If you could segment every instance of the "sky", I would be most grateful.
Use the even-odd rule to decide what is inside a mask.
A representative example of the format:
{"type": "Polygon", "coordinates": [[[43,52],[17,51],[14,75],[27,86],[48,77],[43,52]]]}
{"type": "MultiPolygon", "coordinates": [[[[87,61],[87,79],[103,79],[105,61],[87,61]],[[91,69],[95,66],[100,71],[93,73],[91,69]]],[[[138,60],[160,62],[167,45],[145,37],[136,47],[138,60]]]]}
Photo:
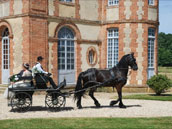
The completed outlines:
{"type": "Polygon", "coordinates": [[[158,0],[160,1],[159,6],[159,22],[160,20],[159,32],[163,32],[167,34],[170,33],[172,34],[172,0],[158,0]]]}

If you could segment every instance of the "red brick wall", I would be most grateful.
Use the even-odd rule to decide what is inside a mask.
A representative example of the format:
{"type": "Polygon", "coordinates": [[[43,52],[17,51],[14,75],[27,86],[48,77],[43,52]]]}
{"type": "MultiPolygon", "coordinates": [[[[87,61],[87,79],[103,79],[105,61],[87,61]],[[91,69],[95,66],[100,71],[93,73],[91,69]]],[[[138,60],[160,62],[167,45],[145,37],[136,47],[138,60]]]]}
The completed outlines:
{"type": "Polygon", "coordinates": [[[47,15],[48,13],[48,0],[30,0],[30,13],[39,14],[47,15]]]}
{"type": "Polygon", "coordinates": [[[79,0],[75,0],[75,17],[76,19],[80,19],[79,9],[80,10],[79,0]]]}
{"type": "Polygon", "coordinates": [[[29,4],[30,6],[29,0],[23,0],[23,6],[22,13],[29,13],[29,4]]]}
{"type": "Polygon", "coordinates": [[[125,19],[125,17],[124,13],[125,9],[124,0],[120,0],[119,3],[119,20],[121,20],[125,19]]]}
{"type": "Polygon", "coordinates": [[[58,0],[54,0],[55,11],[54,12],[54,16],[59,16],[59,1],[58,0]]]}
{"type": "Polygon", "coordinates": [[[52,51],[52,59],[54,60],[51,60],[51,64],[53,65],[52,74],[53,79],[56,83],[57,85],[58,83],[58,43],[57,42],[53,42],[52,51]]]}
{"type": "Polygon", "coordinates": [[[142,36],[143,36],[144,42],[142,43],[143,49],[143,55],[142,53],[143,57],[143,64],[142,62],[143,69],[142,73],[143,77],[143,84],[146,84],[147,79],[147,75],[148,61],[148,25],[146,24],[142,24],[142,26],[144,30],[144,32],[142,36]]]}
{"type": "Polygon", "coordinates": [[[48,30],[47,21],[46,19],[30,18],[30,62],[32,63],[32,67],[36,61],[37,57],[39,56],[43,56],[45,58],[43,63],[43,67],[47,72],[48,68],[47,66],[48,64],[48,37],[47,39],[48,34],[48,30]]]}
{"type": "MultiPolygon", "coordinates": [[[[137,32],[138,24],[132,23],[134,24],[130,24],[131,32],[130,37],[131,41],[130,44],[131,52],[134,52],[134,56],[137,57],[138,57],[138,54],[136,50],[138,47],[138,43],[136,43],[138,36],[137,32]]],[[[133,69],[130,76],[131,77],[130,84],[132,85],[133,84],[137,84],[137,78],[136,80],[137,75],[137,71],[133,71],[133,69]]]]}
{"type": "Polygon", "coordinates": [[[14,0],[10,0],[10,15],[14,15],[14,11],[13,7],[14,3],[14,0]]]}

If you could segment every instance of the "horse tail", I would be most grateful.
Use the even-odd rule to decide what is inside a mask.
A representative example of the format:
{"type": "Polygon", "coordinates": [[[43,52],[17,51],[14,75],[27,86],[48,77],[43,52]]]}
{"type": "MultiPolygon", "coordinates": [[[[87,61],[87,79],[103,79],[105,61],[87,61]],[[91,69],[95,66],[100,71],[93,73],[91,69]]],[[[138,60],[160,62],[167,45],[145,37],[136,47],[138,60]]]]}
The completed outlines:
{"type": "Polygon", "coordinates": [[[81,72],[78,77],[77,83],[75,88],[74,99],[74,100],[78,100],[79,98],[79,97],[83,96],[83,95],[85,91],[79,91],[82,90],[82,84],[83,76],[83,72],[81,72]]]}

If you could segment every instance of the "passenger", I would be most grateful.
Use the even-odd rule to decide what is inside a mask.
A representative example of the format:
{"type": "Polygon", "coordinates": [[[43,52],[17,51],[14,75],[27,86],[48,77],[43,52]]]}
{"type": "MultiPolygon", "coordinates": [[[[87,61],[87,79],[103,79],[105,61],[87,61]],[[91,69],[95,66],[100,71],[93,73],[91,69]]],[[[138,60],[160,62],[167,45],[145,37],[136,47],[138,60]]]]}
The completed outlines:
{"type": "MultiPolygon", "coordinates": [[[[31,82],[32,80],[28,78],[29,79],[25,78],[27,79],[23,79],[16,82],[12,82],[10,86],[7,88],[6,89],[4,93],[4,98],[7,98],[8,96],[8,88],[24,87],[31,87],[31,82]]],[[[27,63],[23,63],[22,67],[23,65],[23,70],[19,71],[21,72],[17,74],[17,76],[24,77],[32,77],[32,74],[30,70],[29,69],[29,64],[27,63]]],[[[12,93],[11,95],[11,92],[9,97],[11,97],[12,93]]]]}
{"type": "Polygon", "coordinates": [[[37,59],[37,63],[36,64],[32,69],[32,76],[34,77],[36,73],[43,73],[45,78],[49,81],[53,88],[56,89],[57,87],[57,86],[54,82],[52,78],[50,76],[51,74],[43,70],[43,68],[41,64],[42,64],[44,58],[42,56],[38,56],[37,59]]]}

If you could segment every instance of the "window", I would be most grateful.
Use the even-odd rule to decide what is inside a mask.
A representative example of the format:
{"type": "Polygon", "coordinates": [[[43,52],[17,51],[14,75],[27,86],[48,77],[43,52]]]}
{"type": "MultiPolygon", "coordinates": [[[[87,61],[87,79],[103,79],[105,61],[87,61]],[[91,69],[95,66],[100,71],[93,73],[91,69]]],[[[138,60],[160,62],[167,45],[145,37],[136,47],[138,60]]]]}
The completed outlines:
{"type": "Polygon", "coordinates": [[[58,69],[61,70],[74,70],[74,61],[75,63],[74,58],[74,35],[71,29],[67,28],[68,27],[64,27],[61,29],[60,30],[58,34],[58,40],[59,38],[58,45],[58,69]]]}
{"type": "Polygon", "coordinates": [[[9,36],[9,32],[8,28],[5,28],[5,29],[2,34],[2,37],[8,37],[9,36]]]}
{"type": "Polygon", "coordinates": [[[109,29],[108,32],[107,39],[108,37],[107,41],[108,39],[107,44],[108,44],[107,47],[107,67],[110,68],[111,68],[118,63],[118,38],[119,38],[118,34],[118,30],[117,28],[115,29],[109,29]]]}
{"type": "Polygon", "coordinates": [[[89,56],[88,54],[89,58],[89,63],[92,64],[94,63],[94,51],[92,50],[90,51],[89,52],[89,56]]]}
{"type": "Polygon", "coordinates": [[[109,6],[118,5],[119,4],[119,0],[108,0],[108,4],[109,6]]]}
{"type": "Polygon", "coordinates": [[[72,2],[72,0],[60,0],[58,1],[67,2],[72,2]]]}
{"type": "Polygon", "coordinates": [[[97,62],[97,55],[96,48],[94,47],[89,47],[87,51],[87,62],[89,65],[94,66],[97,62]]]}
{"type": "Polygon", "coordinates": [[[3,69],[9,69],[9,39],[8,35],[9,37],[9,32],[8,28],[5,28],[2,34],[2,52],[3,56],[2,57],[3,69]]]}
{"type": "Polygon", "coordinates": [[[149,28],[148,31],[148,68],[153,68],[154,66],[154,48],[155,34],[155,29],[151,28],[149,28]]]}
{"type": "Polygon", "coordinates": [[[154,5],[154,0],[148,0],[148,4],[150,5],[154,5]]]}

